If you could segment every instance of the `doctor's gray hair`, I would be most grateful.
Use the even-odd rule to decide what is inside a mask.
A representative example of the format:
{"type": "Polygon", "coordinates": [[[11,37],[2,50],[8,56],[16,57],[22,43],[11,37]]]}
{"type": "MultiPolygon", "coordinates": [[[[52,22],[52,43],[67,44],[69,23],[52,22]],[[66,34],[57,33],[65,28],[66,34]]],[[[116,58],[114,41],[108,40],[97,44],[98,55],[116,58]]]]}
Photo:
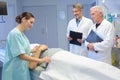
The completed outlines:
{"type": "Polygon", "coordinates": [[[101,6],[93,6],[90,10],[94,9],[99,12],[103,13],[103,7],[101,6]]]}
{"type": "Polygon", "coordinates": [[[79,3],[77,3],[73,5],[73,8],[76,8],[80,10],[83,9],[83,5],[79,3]]]}

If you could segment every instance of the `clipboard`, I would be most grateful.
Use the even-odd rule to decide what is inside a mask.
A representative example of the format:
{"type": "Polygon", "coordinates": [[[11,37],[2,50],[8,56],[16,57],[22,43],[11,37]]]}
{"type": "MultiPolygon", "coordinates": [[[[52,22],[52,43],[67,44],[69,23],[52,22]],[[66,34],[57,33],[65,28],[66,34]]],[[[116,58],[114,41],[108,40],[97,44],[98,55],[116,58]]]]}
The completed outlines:
{"type": "MultiPolygon", "coordinates": [[[[98,34],[96,34],[92,29],[88,36],[85,40],[88,42],[92,43],[104,41],[103,40],[98,34]]],[[[97,53],[99,52],[95,50],[96,54],[97,53]]],[[[88,47],[88,49],[89,49],[89,48],[88,47]]]]}
{"type": "Polygon", "coordinates": [[[103,41],[103,39],[97,34],[92,30],[91,31],[86,39],[86,41],[91,43],[94,42],[92,43],[99,42],[103,41]]]}
{"type": "Polygon", "coordinates": [[[82,39],[82,37],[83,33],[72,31],[71,30],[69,36],[73,39],[68,43],[77,45],[81,46],[81,43],[78,42],[77,39],[82,39]]]}

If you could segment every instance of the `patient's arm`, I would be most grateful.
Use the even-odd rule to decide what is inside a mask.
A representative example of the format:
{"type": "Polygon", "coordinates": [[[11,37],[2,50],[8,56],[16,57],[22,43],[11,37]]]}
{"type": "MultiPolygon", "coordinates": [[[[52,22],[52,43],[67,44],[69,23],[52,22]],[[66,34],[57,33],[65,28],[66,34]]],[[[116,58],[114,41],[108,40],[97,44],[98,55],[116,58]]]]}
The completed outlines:
{"type": "MultiPolygon", "coordinates": [[[[34,53],[35,54],[31,57],[39,58],[40,55],[42,51],[46,50],[47,49],[49,48],[45,45],[40,45],[34,53]]],[[[36,68],[36,67],[38,63],[39,62],[35,62],[31,61],[29,63],[29,68],[32,69],[36,68]]],[[[46,57],[42,58],[44,63],[45,62],[50,59],[49,58],[49,57],[46,57]]]]}

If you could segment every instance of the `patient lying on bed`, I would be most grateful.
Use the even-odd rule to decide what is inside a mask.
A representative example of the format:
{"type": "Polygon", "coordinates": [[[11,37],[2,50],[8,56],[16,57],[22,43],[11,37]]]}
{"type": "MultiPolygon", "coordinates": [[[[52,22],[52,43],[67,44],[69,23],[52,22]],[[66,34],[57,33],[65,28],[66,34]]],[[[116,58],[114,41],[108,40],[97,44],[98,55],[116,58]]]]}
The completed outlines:
{"type": "Polygon", "coordinates": [[[76,55],[73,54],[65,50],[57,48],[52,48],[50,49],[49,49],[43,52],[40,57],[49,56],[50,56],[52,60],[49,64],[45,63],[37,64],[37,67],[33,70],[31,70],[31,74],[32,80],[120,80],[120,70],[117,68],[105,63],[97,61],[84,57],[76,55]]]}
{"type": "MultiPolygon", "coordinates": [[[[42,63],[30,62],[29,68],[30,67],[31,76],[32,80],[40,80],[40,77],[39,76],[42,71],[45,71],[48,65],[48,63],[44,63],[46,62],[42,63]]],[[[47,56],[51,57],[58,52],[63,50],[64,49],[56,48],[52,48],[48,49],[44,51],[41,53],[40,54],[39,58],[43,58],[43,57],[47,56]]],[[[38,54],[39,54],[39,53],[38,52],[38,54]]]]}

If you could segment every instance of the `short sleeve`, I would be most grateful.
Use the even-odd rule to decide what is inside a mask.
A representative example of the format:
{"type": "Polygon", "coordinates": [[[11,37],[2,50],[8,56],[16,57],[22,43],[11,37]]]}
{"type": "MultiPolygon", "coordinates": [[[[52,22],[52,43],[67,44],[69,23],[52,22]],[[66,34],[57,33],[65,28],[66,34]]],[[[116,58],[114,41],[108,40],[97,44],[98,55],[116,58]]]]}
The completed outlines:
{"type": "Polygon", "coordinates": [[[24,44],[24,39],[23,41],[22,37],[20,33],[13,33],[9,35],[9,40],[8,38],[9,44],[9,45],[12,57],[15,57],[26,52],[25,51],[24,47],[25,49],[24,44]]]}

